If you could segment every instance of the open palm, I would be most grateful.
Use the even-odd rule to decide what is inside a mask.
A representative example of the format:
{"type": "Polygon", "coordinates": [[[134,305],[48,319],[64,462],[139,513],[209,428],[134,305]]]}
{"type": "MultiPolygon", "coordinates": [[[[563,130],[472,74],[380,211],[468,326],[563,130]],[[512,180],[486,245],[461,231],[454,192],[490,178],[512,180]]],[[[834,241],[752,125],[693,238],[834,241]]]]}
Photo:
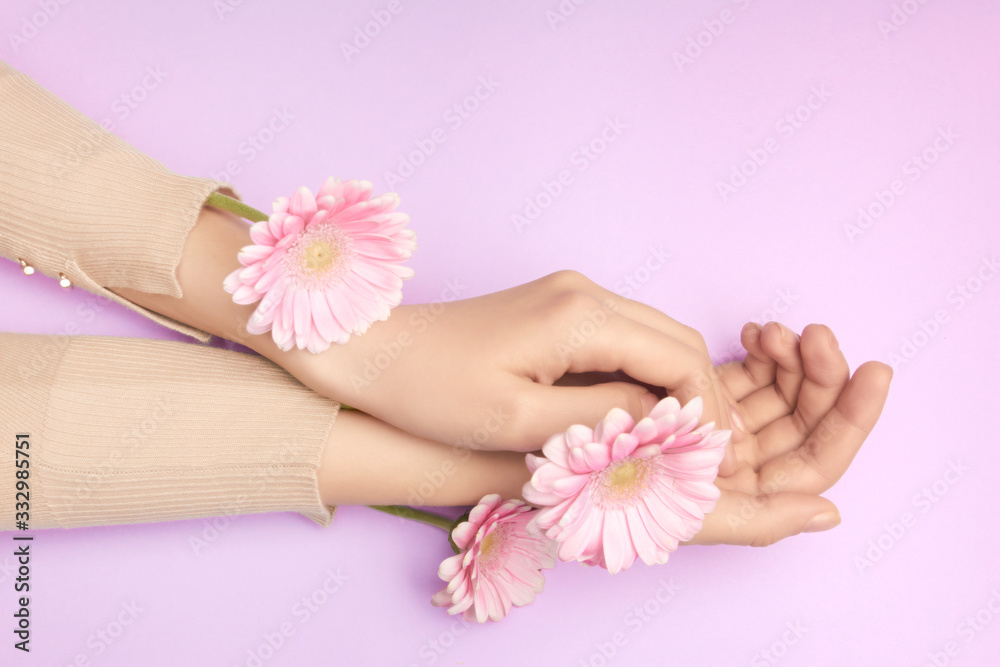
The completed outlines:
{"type": "Polygon", "coordinates": [[[834,503],[820,496],[842,476],[878,420],[887,396],[892,373],[891,367],[874,360],[861,365],[853,376],[832,332],[825,325],[809,324],[800,337],[779,323],[769,322],[764,327],[750,322],[740,335],[747,354],[745,359],[716,367],[723,390],[735,404],[745,429],[735,423],[727,457],[716,482],[722,493],[714,511],[707,515],[701,531],[686,544],[738,544],[765,546],[800,532],[831,529],[841,521],[834,503]]]}

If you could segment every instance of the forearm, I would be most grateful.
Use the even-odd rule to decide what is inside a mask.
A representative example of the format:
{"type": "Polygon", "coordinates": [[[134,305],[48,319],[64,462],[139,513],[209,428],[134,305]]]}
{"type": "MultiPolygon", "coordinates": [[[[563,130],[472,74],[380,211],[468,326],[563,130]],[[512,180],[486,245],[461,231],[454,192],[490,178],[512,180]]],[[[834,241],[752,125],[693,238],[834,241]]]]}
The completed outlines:
{"type": "MultiPolygon", "coordinates": [[[[163,294],[153,294],[130,288],[113,288],[115,292],[136,303],[168,317],[250,348],[286,369],[301,380],[307,362],[312,353],[294,348],[286,352],[277,347],[270,333],[252,335],[247,332],[246,325],[257,305],[238,305],[223,288],[224,277],[241,266],[237,257],[243,247],[252,244],[249,233],[249,225],[233,214],[205,205],[185,242],[182,257],[177,269],[177,279],[183,295],[179,298],[163,294]]],[[[342,354],[338,347],[333,347],[324,354],[342,354]]]]}
{"type": "Polygon", "coordinates": [[[324,450],[319,475],[320,494],[325,504],[401,504],[435,506],[474,505],[486,494],[499,493],[505,498],[521,498],[521,489],[531,476],[520,453],[476,451],[419,438],[365,414],[353,411],[341,411],[329,434],[324,450]]]}

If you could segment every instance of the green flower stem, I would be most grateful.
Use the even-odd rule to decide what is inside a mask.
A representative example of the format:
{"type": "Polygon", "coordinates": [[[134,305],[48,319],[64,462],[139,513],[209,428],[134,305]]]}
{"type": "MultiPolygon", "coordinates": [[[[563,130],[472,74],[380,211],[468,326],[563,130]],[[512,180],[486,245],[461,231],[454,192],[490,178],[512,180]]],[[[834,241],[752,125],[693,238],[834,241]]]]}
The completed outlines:
{"type": "Polygon", "coordinates": [[[236,199],[229,197],[218,192],[214,192],[207,198],[206,203],[210,205],[233,213],[253,222],[257,222],[269,219],[269,216],[258,210],[236,199]]]}
{"type": "Polygon", "coordinates": [[[467,518],[467,515],[454,521],[442,515],[401,505],[369,505],[370,508],[392,515],[425,523],[445,530],[448,535],[449,543],[455,553],[460,553],[459,549],[452,540],[451,533],[456,525],[467,518]]]}
{"type": "Polygon", "coordinates": [[[406,506],[396,505],[370,505],[371,508],[389,514],[405,518],[422,522],[442,529],[450,533],[452,526],[452,520],[444,516],[406,506]]]}

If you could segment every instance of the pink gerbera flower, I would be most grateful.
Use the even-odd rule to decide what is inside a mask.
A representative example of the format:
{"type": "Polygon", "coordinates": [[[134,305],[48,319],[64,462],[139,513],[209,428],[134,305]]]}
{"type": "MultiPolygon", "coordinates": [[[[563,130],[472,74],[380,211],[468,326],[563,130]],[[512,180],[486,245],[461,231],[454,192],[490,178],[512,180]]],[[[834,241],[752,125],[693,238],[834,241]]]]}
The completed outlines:
{"type": "Polygon", "coordinates": [[[448,608],[448,614],[462,613],[465,620],[483,623],[487,620],[499,621],[506,616],[511,607],[529,604],[543,588],[544,580],[540,570],[555,566],[555,544],[549,539],[528,533],[526,527],[533,513],[532,509],[519,500],[502,501],[498,494],[484,496],[477,506],[471,510],[468,520],[461,523],[452,531],[452,540],[461,552],[441,562],[438,576],[449,584],[433,596],[431,604],[448,608]]]}
{"type": "Polygon", "coordinates": [[[400,200],[394,192],[372,198],[372,184],[367,181],[341,181],[331,176],[314,197],[309,188],[301,187],[290,197],[276,198],[270,219],[254,223],[249,231],[255,245],[245,246],[238,255],[242,266],[225,278],[224,287],[238,304],[261,302],[247,323],[247,331],[252,334],[271,332],[276,345],[285,352],[295,346],[315,353],[325,351],[332,342],[345,343],[351,335],[364,333],[372,322],[387,319],[391,309],[400,303],[402,281],[413,276],[413,270],[401,265],[416,248],[414,231],[407,229],[408,215],[394,211],[400,200]]]}
{"type": "Polygon", "coordinates": [[[615,407],[594,430],[578,424],[550,438],[542,448],[543,457],[527,454],[527,465],[534,476],[522,489],[525,500],[541,507],[528,529],[541,532],[558,542],[558,556],[562,561],[579,560],[586,564],[603,566],[613,574],[630,567],[637,557],[647,564],[664,563],[679,543],[693,537],[700,529],[705,514],[712,511],[721,491],[713,484],[731,432],[713,430],[714,422],[696,428],[702,414],[702,400],[696,397],[682,409],[676,399],[668,396],[657,404],[648,416],[636,423],[626,411],[615,407]]]}

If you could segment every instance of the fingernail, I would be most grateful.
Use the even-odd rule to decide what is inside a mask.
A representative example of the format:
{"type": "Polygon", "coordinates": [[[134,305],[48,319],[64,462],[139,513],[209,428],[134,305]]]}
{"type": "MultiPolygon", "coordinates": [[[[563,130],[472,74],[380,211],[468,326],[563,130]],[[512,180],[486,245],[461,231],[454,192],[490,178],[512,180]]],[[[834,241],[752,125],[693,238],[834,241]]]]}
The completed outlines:
{"type": "Polygon", "coordinates": [[[839,344],[831,329],[827,326],[826,328],[828,336],[828,341],[831,347],[835,349],[839,349],[839,344]]]}
{"type": "Polygon", "coordinates": [[[746,426],[739,412],[734,405],[730,404],[729,410],[731,425],[743,433],[747,432],[746,426]]]}
{"type": "Polygon", "coordinates": [[[779,325],[780,333],[780,341],[783,346],[789,347],[793,344],[794,338],[791,332],[786,327],[779,325]]]}
{"type": "Polygon", "coordinates": [[[838,511],[832,511],[819,514],[813,517],[804,527],[803,532],[822,532],[833,528],[841,523],[841,518],[838,511]]]}

